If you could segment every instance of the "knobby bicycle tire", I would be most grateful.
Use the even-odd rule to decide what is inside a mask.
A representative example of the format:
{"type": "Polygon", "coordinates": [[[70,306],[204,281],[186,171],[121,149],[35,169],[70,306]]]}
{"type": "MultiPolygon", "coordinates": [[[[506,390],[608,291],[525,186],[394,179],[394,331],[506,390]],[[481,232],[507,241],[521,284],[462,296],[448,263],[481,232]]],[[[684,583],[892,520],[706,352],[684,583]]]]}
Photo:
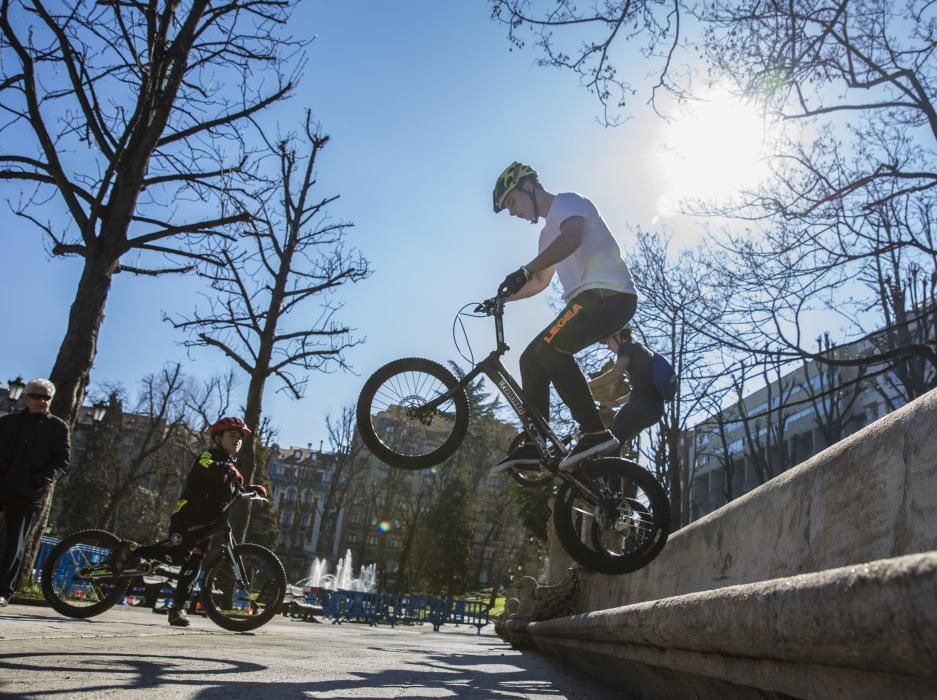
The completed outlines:
{"type": "Polygon", "coordinates": [[[83,566],[87,567],[93,561],[109,561],[108,566],[112,564],[114,551],[122,540],[111,532],[94,529],[89,529],[73,533],[56,544],[43,563],[41,578],[41,587],[44,597],[56,611],[65,616],[76,618],[88,618],[101,614],[118,603],[125,594],[130,582],[130,578],[98,578],[82,577],[79,572],[83,566]],[[99,602],[86,605],[90,594],[100,598],[99,602]]]}
{"type": "Polygon", "coordinates": [[[666,493],[652,474],[635,463],[619,458],[604,458],[593,460],[582,466],[579,471],[584,478],[594,482],[601,479],[620,480],[635,485],[641,489],[648,499],[647,504],[637,504],[634,509],[642,516],[650,514],[653,528],[640,542],[634,551],[622,554],[616,554],[603,549],[599,551],[595,520],[589,528],[588,538],[593,543],[591,547],[582,540],[587,534],[577,530],[578,515],[574,510],[575,500],[583,497],[573,484],[563,483],[556,496],[553,515],[555,533],[566,552],[575,560],[586,568],[603,574],[618,575],[633,572],[649,564],[662,550],[669,536],[670,522],[670,509],[666,493]]]}
{"type": "Polygon", "coordinates": [[[409,417],[405,410],[415,408],[458,386],[458,380],[451,372],[436,362],[419,358],[406,358],[391,362],[377,370],[365,383],[357,401],[356,414],[358,430],[363,442],[378,459],[395,468],[411,470],[423,469],[440,464],[455,453],[465,438],[469,421],[469,406],[465,391],[459,390],[450,400],[449,410],[428,417],[425,423],[409,417]],[[380,409],[386,387],[398,381],[412,390],[412,395],[397,397],[400,403],[380,409]],[[423,396],[419,393],[427,382],[419,377],[435,379],[445,387],[445,391],[435,392],[435,396],[423,396]],[[422,449],[428,438],[439,445],[415,454],[403,448],[422,449]],[[380,435],[372,417],[376,409],[379,423],[383,422],[380,435]]]}
{"type": "MultiPolygon", "coordinates": [[[[270,621],[279,611],[286,593],[286,574],[281,562],[271,550],[258,544],[242,543],[234,547],[235,556],[245,558],[249,556],[258,557],[264,561],[268,571],[274,577],[264,583],[263,593],[265,607],[257,614],[247,614],[224,611],[218,607],[212,593],[218,590],[225,592],[225,587],[230,585],[228,581],[220,582],[219,578],[223,574],[229,577],[232,563],[226,556],[218,557],[206,572],[200,597],[200,601],[207,615],[215,624],[229,631],[244,632],[256,629],[270,621]]],[[[253,599],[248,595],[248,607],[253,603],[253,599]]],[[[248,571],[249,577],[254,572],[248,571]]]]}

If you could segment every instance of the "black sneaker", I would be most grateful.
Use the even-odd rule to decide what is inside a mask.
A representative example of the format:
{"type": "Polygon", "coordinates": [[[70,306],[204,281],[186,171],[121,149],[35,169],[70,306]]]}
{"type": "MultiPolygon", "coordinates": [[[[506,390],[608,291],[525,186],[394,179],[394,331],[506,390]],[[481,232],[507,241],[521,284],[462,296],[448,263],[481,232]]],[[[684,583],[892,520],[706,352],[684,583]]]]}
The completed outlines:
{"type": "Polygon", "coordinates": [[[542,457],[540,453],[534,444],[526,441],[510,453],[507,457],[492,468],[491,473],[496,474],[511,468],[522,468],[529,469],[535,467],[539,467],[542,457]]]}
{"type": "Polygon", "coordinates": [[[606,430],[600,433],[592,434],[584,434],[570,453],[561,461],[559,466],[562,471],[568,471],[587,458],[613,450],[619,447],[620,443],[610,431],[606,430]]]}
{"type": "Polygon", "coordinates": [[[169,623],[171,626],[184,627],[188,627],[190,623],[188,616],[185,610],[181,608],[174,608],[169,611],[168,618],[169,623]]]}
{"type": "Polygon", "coordinates": [[[120,574],[132,561],[136,559],[136,552],[139,548],[139,544],[133,541],[127,540],[123,540],[118,546],[115,551],[114,558],[114,567],[115,573],[120,574]]]}

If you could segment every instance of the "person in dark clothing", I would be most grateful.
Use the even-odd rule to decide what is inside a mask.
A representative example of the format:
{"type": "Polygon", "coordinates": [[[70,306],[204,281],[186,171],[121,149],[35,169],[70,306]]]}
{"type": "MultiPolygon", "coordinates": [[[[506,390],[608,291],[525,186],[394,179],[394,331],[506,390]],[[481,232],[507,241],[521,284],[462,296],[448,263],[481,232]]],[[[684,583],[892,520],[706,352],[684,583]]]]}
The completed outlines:
{"type": "Polygon", "coordinates": [[[597,391],[619,383],[624,373],[627,373],[631,389],[627,396],[627,402],[620,408],[612,421],[611,431],[622,445],[629,442],[643,430],[657,423],[664,416],[664,402],[654,383],[651,365],[653,355],[649,350],[633,340],[632,329],[627,326],[605,340],[607,347],[616,354],[617,360],[611,369],[590,381],[590,388],[597,391]]]}
{"type": "Polygon", "coordinates": [[[15,591],[22,570],[30,530],[36,519],[43,496],[51,483],[65,473],[69,467],[70,440],[68,424],[48,411],[55,392],[54,384],[45,379],[33,379],[27,385],[25,391],[25,410],[0,417],[0,513],[5,518],[6,536],[0,548],[0,607],[6,606],[15,591]]]}
{"type": "MultiPolygon", "coordinates": [[[[184,608],[200,570],[204,554],[209,544],[209,534],[225,513],[225,508],[237,490],[243,486],[243,478],[236,467],[237,455],[245,438],[252,432],[240,418],[226,417],[217,421],[208,431],[213,444],[196,458],[190,470],[181,495],[170,518],[170,546],[160,545],[138,546],[135,542],[125,541],[115,556],[115,565],[120,571],[137,558],[158,556],[181,566],[169,616],[170,625],[186,627],[190,624],[184,608]]],[[[255,483],[248,488],[266,497],[266,488],[255,483]]]]}

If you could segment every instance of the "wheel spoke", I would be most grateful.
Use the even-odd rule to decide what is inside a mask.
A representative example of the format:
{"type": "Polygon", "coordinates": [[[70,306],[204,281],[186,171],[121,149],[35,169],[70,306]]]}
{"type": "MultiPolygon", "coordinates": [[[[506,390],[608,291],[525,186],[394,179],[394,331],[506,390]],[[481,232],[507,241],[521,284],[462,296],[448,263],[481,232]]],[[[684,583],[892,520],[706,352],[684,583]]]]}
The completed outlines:
{"type": "Polygon", "coordinates": [[[375,433],[387,447],[402,455],[419,456],[433,452],[449,435],[454,418],[454,405],[451,397],[426,417],[430,425],[406,413],[410,410],[421,408],[444,394],[447,388],[438,378],[426,372],[408,370],[389,377],[375,390],[370,409],[371,423],[375,433]]]}

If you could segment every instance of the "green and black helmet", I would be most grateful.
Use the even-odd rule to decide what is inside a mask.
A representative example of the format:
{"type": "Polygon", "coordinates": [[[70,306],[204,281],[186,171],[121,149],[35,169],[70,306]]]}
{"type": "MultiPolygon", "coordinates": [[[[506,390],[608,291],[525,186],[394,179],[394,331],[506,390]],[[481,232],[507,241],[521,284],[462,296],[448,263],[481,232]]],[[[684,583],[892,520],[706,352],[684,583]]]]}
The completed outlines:
{"type": "Polygon", "coordinates": [[[497,213],[504,209],[504,201],[513,189],[514,190],[523,179],[530,176],[537,177],[537,173],[531,166],[518,162],[514,162],[506,168],[497,179],[493,192],[493,204],[494,212],[497,213]]]}

